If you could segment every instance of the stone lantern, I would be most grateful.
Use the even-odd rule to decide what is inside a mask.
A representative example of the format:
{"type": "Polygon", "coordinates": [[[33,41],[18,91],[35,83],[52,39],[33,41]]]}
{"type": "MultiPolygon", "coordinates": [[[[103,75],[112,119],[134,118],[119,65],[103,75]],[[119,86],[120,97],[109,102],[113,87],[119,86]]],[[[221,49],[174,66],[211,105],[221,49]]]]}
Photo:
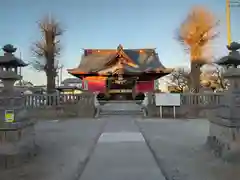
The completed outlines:
{"type": "Polygon", "coordinates": [[[238,87],[240,82],[240,70],[238,67],[240,64],[240,54],[238,50],[240,49],[240,44],[234,42],[229,45],[231,46],[227,46],[228,50],[230,51],[228,56],[225,56],[220,59],[217,63],[219,65],[223,66],[225,69],[224,77],[229,80],[230,84],[229,91],[233,91],[240,90],[240,87],[238,87]]]}
{"type": "Polygon", "coordinates": [[[214,112],[212,117],[209,118],[210,122],[210,129],[209,134],[208,141],[217,153],[218,155],[222,155],[227,152],[228,154],[236,151],[240,152],[240,130],[239,132],[240,124],[240,70],[238,67],[240,64],[240,54],[238,50],[240,49],[240,44],[234,42],[229,46],[227,46],[228,50],[230,51],[228,56],[223,57],[216,63],[225,67],[226,72],[222,75],[227,79],[228,79],[230,83],[230,87],[228,89],[223,95],[220,100],[220,104],[216,108],[214,112]]]}
{"type": "Polygon", "coordinates": [[[224,78],[228,79],[230,84],[230,85],[220,103],[220,107],[218,108],[223,109],[218,112],[219,117],[225,118],[224,119],[229,122],[227,123],[232,123],[236,124],[237,122],[240,126],[240,118],[239,120],[240,114],[240,70],[238,67],[240,64],[240,54],[238,50],[239,48],[240,50],[240,44],[234,42],[229,45],[231,46],[227,46],[228,50],[230,51],[228,56],[225,56],[218,61],[217,64],[225,67],[225,73],[223,74],[224,78]]]}
{"type": "Polygon", "coordinates": [[[27,66],[27,64],[25,63],[20,59],[14,56],[14,54],[13,53],[17,50],[12,45],[8,44],[9,45],[5,45],[2,49],[4,51],[4,55],[2,56],[0,56],[0,79],[1,79],[4,86],[3,91],[8,94],[11,95],[15,94],[14,93],[14,84],[17,80],[21,80],[22,78],[18,73],[18,68],[27,66]]]}
{"type": "Polygon", "coordinates": [[[3,47],[4,55],[0,57],[0,78],[4,86],[0,94],[0,144],[0,168],[3,167],[7,168],[13,165],[14,166],[20,162],[24,162],[27,154],[31,154],[35,148],[34,127],[34,123],[28,119],[27,111],[25,105],[25,98],[23,94],[15,90],[14,83],[22,78],[18,73],[18,68],[28,66],[22,60],[14,56],[13,53],[17,50],[12,45],[8,44],[3,47]]]}

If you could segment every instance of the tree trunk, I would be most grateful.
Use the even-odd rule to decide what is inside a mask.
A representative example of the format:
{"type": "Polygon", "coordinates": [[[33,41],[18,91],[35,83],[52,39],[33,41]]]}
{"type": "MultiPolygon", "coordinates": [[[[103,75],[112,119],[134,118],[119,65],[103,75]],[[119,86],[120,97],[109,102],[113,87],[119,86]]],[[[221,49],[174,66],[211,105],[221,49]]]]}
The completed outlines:
{"type": "Polygon", "coordinates": [[[196,62],[198,61],[195,61],[191,62],[191,74],[190,72],[191,78],[191,92],[196,93],[198,93],[200,88],[200,67],[201,67],[200,63],[196,62]]]}
{"type": "MultiPolygon", "coordinates": [[[[46,72],[47,80],[47,94],[54,94],[56,92],[55,85],[55,75],[51,70],[50,72],[46,72]]],[[[46,101],[47,105],[51,106],[54,105],[58,105],[56,104],[56,100],[55,98],[57,97],[51,96],[47,96],[47,97],[46,101]]]]}
{"type": "Polygon", "coordinates": [[[51,56],[47,58],[46,74],[47,78],[47,93],[50,94],[54,93],[56,91],[55,88],[55,83],[56,71],[54,65],[55,64],[54,61],[55,61],[53,57],[51,56]]]}
{"type": "Polygon", "coordinates": [[[47,75],[47,93],[50,94],[54,93],[55,91],[55,74],[53,72],[49,72],[45,75],[47,75]]]}

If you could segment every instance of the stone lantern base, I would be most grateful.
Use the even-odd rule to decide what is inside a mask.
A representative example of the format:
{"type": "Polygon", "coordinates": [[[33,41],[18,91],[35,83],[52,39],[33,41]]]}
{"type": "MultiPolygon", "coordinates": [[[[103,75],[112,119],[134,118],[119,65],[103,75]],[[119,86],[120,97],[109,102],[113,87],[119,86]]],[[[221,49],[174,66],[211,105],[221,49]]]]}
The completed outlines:
{"type": "Polygon", "coordinates": [[[207,141],[208,144],[211,148],[216,156],[223,158],[225,160],[230,160],[228,161],[235,160],[233,161],[237,160],[240,161],[240,133],[239,126],[228,124],[230,123],[222,123],[224,124],[219,123],[220,121],[219,119],[218,121],[212,122],[210,121],[209,135],[207,141]]]}
{"type": "Polygon", "coordinates": [[[225,160],[232,161],[232,160],[236,161],[237,159],[240,163],[240,97],[240,91],[227,91],[220,101],[222,103],[214,110],[209,118],[210,125],[209,130],[209,135],[207,141],[207,142],[217,156],[222,158],[225,160]]]}
{"type": "Polygon", "coordinates": [[[34,125],[35,127],[35,122],[28,119],[28,112],[24,106],[24,97],[19,95],[6,96],[2,93],[0,97],[0,168],[8,168],[20,165],[36,154],[35,133],[34,125]],[[8,110],[13,111],[14,116],[13,118],[14,122],[8,121],[10,122],[6,121],[6,111],[8,110]]]}
{"type": "Polygon", "coordinates": [[[19,166],[28,160],[32,157],[36,155],[37,147],[35,143],[35,136],[34,123],[24,123],[18,124],[16,127],[12,127],[0,128],[0,168],[9,168],[17,166],[19,166]]]}

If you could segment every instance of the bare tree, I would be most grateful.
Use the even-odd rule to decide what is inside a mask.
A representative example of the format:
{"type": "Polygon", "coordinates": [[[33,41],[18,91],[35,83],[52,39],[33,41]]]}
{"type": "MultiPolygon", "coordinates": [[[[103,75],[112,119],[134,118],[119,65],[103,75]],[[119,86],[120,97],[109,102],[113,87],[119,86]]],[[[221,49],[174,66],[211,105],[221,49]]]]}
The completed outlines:
{"type": "Polygon", "coordinates": [[[34,43],[32,47],[32,51],[35,57],[35,58],[32,63],[32,65],[36,70],[45,72],[47,77],[47,89],[48,93],[52,93],[55,92],[55,80],[57,73],[56,60],[60,53],[61,48],[60,47],[60,42],[59,37],[63,34],[63,30],[61,28],[59,24],[54,18],[48,16],[38,23],[41,34],[42,39],[34,43]]]}
{"type": "Polygon", "coordinates": [[[189,72],[185,71],[185,69],[183,68],[177,68],[179,69],[175,69],[168,77],[167,83],[170,85],[174,86],[181,92],[183,92],[185,88],[188,88],[190,80],[189,72]]]}
{"type": "Polygon", "coordinates": [[[224,69],[224,68],[214,63],[210,63],[212,64],[208,64],[208,69],[207,67],[204,71],[203,69],[203,75],[205,76],[204,78],[210,82],[212,88],[215,89],[223,89],[221,90],[227,89],[229,85],[229,81],[223,77],[224,69]]]}

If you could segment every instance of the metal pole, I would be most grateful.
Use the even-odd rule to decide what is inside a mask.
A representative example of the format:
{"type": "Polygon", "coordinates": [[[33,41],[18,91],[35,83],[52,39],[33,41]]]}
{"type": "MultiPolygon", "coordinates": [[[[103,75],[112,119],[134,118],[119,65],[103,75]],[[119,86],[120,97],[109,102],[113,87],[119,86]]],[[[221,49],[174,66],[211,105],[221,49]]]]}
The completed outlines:
{"type": "MultiPolygon", "coordinates": [[[[22,76],[22,67],[20,67],[19,70],[19,75],[22,76]]],[[[19,82],[20,86],[22,86],[22,80],[21,78],[19,82]]],[[[20,52],[19,56],[20,54],[20,59],[22,59],[22,54],[20,50],[19,54],[20,52]]]]}
{"type": "Polygon", "coordinates": [[[60,78],[59,87],[61,85],[62,79],[63,67],[63,65],[61,65],[60,72],[60,78]]]}
{"type": "Polygon", "coordinates": [[[177,107],[173,106],[173,110],[174,120],[176,117],[176,108],[177,107]]]}
{"type": "Polygon", "coordinates": [[[56,73],[57,71],[56,82],[56,84],[55,82],[56,86],[59,86],[59,69],[57,69],[56,73]]]}
{"type": "Polygon", "coordinates": [[[231,17],[230,12],[231,14],[230,7],[230,0],[226,0],[226,19],[227,31],[227,35],[228,45],[230,45],[232,41],[231,38],[231,17]]]}
{"type": "Polygon", "coordinates": [[[59,73],[60,67],[59,66],[59,62],[57,59],[54,63],[55,68],[56,72],[55,83],[56,86],[59,86],[59,73]]]}

